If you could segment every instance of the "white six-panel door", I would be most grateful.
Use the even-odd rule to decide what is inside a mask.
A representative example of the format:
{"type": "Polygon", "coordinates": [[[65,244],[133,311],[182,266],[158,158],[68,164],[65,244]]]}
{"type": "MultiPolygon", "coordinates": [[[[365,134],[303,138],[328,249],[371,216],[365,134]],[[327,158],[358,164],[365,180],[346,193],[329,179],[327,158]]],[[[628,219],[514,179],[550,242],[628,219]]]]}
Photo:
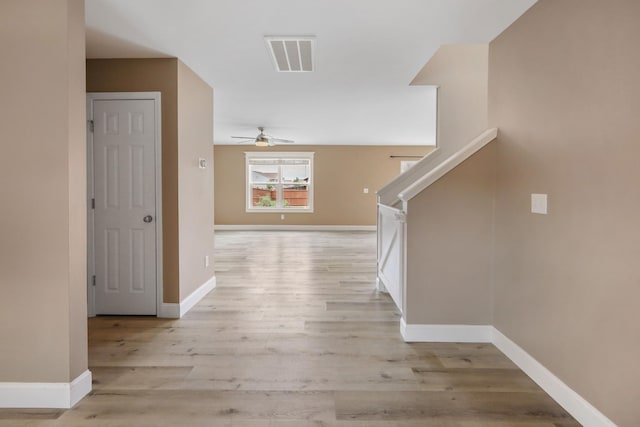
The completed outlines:
{"type": "Polygon", "coordinates": [[[157,311],[156,212],[156,134],[155,100],[151,99],[92,99],[90,108],[93,122],[93,188],[95,203],[93,211],[93,258],[94,266],[93,293],[95,314],[155,315],[157,311]]]}

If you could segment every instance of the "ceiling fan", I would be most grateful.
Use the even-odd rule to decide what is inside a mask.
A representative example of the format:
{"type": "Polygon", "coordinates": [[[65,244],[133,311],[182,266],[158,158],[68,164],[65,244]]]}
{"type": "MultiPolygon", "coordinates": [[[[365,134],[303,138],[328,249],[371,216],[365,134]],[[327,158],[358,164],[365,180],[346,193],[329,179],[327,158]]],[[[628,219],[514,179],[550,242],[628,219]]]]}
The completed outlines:
{"type": "Polygon", "coordinates": [[[260,132],[256,137],[251,137],[231,136],[231,138],[239,139],[243,139],[247,141],[240,141],[237,143],[245,143],[254,142],[256,146],[263,147],[273,146],[280,143],[285,143],[290,144],[296,141],[286,139],[276,138],[273,137],[264,133],[264,127],[257,127],[260,132]]]}

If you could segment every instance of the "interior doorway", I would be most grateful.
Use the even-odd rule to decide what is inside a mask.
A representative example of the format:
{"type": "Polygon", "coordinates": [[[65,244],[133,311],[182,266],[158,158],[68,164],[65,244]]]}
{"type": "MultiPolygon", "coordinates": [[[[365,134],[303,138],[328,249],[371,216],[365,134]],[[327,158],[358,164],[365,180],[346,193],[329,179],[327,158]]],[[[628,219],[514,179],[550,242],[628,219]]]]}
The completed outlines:
{"type": "Polygon", "coordinates": [[[134,93],[87,93],[87,111],[88,241],[88,316],[104,314],[115,315],[157,315],[162,299],[161,139],[160,92],[138,92],[134,93]]]}

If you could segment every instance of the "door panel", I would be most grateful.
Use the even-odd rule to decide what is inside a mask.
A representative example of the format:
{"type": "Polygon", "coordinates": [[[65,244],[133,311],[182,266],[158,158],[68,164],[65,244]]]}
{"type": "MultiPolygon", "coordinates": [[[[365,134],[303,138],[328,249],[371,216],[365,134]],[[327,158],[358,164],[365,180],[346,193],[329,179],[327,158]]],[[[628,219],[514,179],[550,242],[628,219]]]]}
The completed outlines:
{"type": "Polygon", "coordinates": [[[94,125],[93,139],[94,195],[95,201],[94,222],[95,272],[95,314],[123,314],[156,315],[156,285],[155,138],[155,105],[153,100],[93,100],[92,106],[94,125]],[[144,217],[151,217],[151,222],[145,222],[144,217]]]}
{"type": "Polygon", "coordinates": [[[378,269],[378,277],[381,281],[400,311],[403,312],[404,302],[404,246],[404,225],[405,217],[402,211],[379,204],[378,211],[377,236],[378,236],[378,257],[377,261],[378,269]]]}

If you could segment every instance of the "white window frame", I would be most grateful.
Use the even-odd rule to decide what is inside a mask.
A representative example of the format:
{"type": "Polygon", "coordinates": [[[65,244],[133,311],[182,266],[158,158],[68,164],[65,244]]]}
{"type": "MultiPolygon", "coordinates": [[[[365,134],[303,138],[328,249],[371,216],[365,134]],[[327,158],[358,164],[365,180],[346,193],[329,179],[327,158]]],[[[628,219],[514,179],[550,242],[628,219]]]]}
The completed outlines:
{"type": "MultiPolygon", "coordinates": [[[[253,213],[260,212],[265,213],[314,213],[314,156],[315,152],[260,152],[245,152],[245,173],[246,213],[253,213]],[[269,207],[253,206],[252,201],[252,189],[251,174],[250,161],[253,159],[300,159],[309,160],[308,202],[308,207],[269,207]]],[[[278,200],[282,200],[282,190],[283,182],[277,184],[273,184],[276,188],[279,195],[278,200]]]]}
{"type": "Polygon", "coordinates": [[[400,173],[404,173],[405,172],[415,165],[418,161],[401,160],[400,165],[400,173]]]}

